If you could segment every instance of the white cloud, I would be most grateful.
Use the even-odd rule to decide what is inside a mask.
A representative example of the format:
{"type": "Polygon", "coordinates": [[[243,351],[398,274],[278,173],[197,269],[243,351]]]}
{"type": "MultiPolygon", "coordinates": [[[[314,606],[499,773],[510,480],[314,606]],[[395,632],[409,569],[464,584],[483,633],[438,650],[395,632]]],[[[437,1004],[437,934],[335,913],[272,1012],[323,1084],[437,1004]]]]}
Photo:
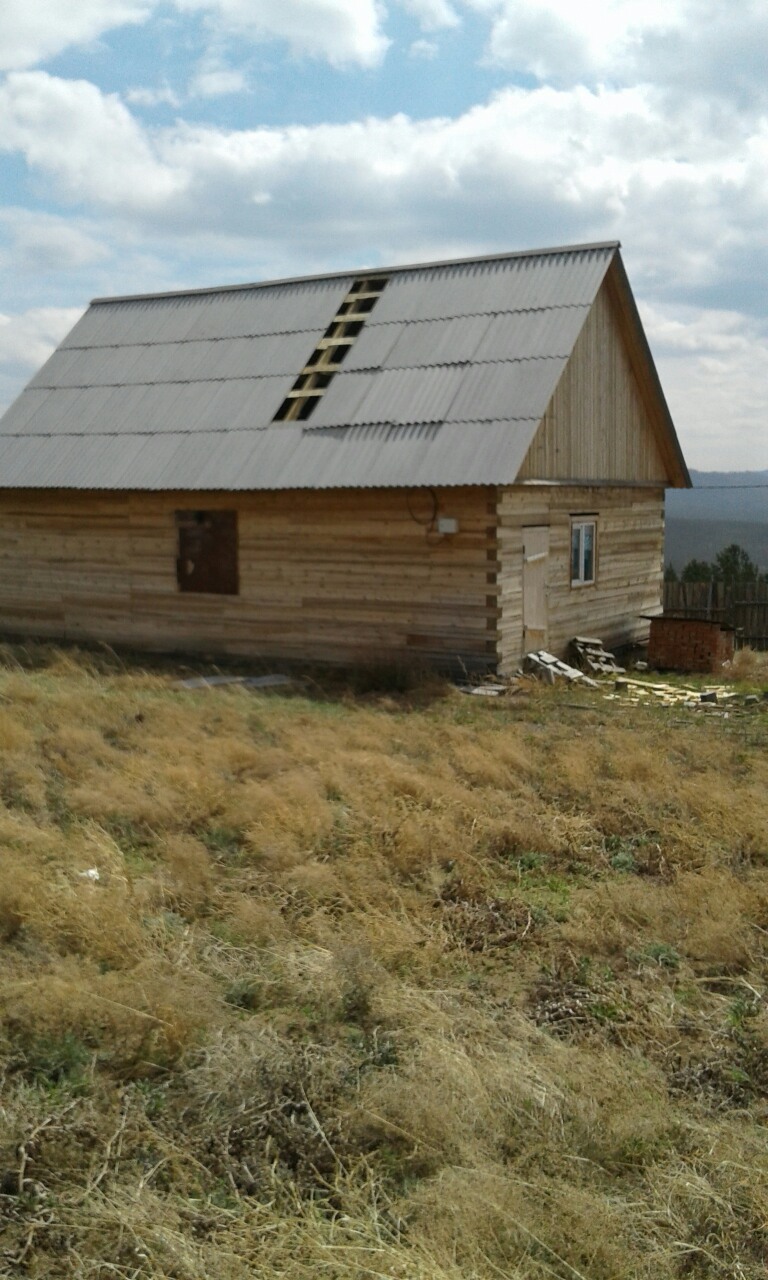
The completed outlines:
{"type": "Polygon", "coordinates": [[[0,262],[21,272],[47,275],[59,271],[76,271],[107,259],[111,252],[90,227],[83,227],[72,221],[55,215],[16,207],[0,210],[0,226],[8,241],[8,249],[0,252],[0,262]]]}
{"type": "Polygon", "coordinates": [[[765,435],[768,418],[768,334],[765,327],[735,312],[645,305],[640,310],[655,353],[662,382],[684,448],[693,466],[704,469],[759,469],[768,465],[768,442],[765,435]]]}
{"type": "Polygon", "coordinates": [[[245,74],[240,70],[227,67],[214,61],[209,61],[202,65],[190,84],[189,91],[192,96],[207,98],[224,96],[243,93],[247,91],[247,80],[245,74]]]}
{"type": "Polygon", "coordinates": [[[382,31],[383,5],[377,0],[172,0],[181,12],[199,12],[205,14],[218,35],[235,34],[257,41],[284,40],[295,55],[321,58],[338,67],[354,64],[365,67],[377,66],[381,61],[390,43],[382,31]]]}
{"type": "Polygon", "coordinates": [[[404,115],[340,125],[232,130],[180,122],[162,129],[144,129],[118,99],[82,82],[60,81],[39,72],[13,75],[0,91],[0,147],[22,151],[33,168],[59,185],[65,196],[134,217],[145,232],[234,236],[292,246],[298,261],[343,246],[346,256],[374,243],[382,253],[418,252],[421,243],[465,239],[478,248],[617,235],[626,240],[642,278],[662,293],[670,284],[661,278],[672,255],[677,295],[718,284],[727,259],[768,243],[768,193],[764,178],[768,136],[734,115],[720,116],[716,138],[705,113],[688,109],[666,114],[651,89],[601,90],[510,89],[455,118],[413,121],[404,115]]]}
{"type": "MultiPolygon", "coordinates": [[[[383,0],[170,0],[178,12],[203,14],[218,39],[234,36],[255,41],[284,40],[295,55],[317,57],[339,67],[354,65],[369,67],[379,65],[390,43],[382,28],[386,12],[383,0]]],[[[74,0],[68,5],[59,0],[4,0],[0,8],[0,70],[30,69],[72,47],[85,45],[123,25],[145,23],[160,7],[159,0],[74,0]]],[[[452,25],[455,16],[447,0],[403,0],[419,11],[418,16],[434,26],[452,25]]]]}
{"type": "Polygon", "coordinates": [[[420,39],[412,43],[409,48],[409,56],[417,59],[428,60],[433,60],[439,55],[439,47],[437,43],[433,41],[425,39],[420,39]]]}
{"type": "Polygon", "coordinates": [[[401,7],[414,16],[425,31],[433,31],[442,28],[454,27],[460,24],[461,20],[453,5],[446,0],[397,0],[401,7]]]}
{"type": "Polygon", "coordinates": [[[489,17],[492,23],[488,53],[493,61],[516,70],[532,73],[542,80],[553,80],[558,83],[573,84],[618,69],[632,53],[646,32],[673,28],[683,0],[588,0],[577,6],[571,0],[465,0],[475,9],[489,17]]]}
{"type": "Polygon", "coordinates": [[[34,369],[44,362],[82,314],[82,308],[37,308],[15,315],[0,313],[0,363],[15,362],[34,369]]]}
{"type": "Polygon", "coordinates": [[[640,308],[645,329],[657,348],[669,356],[693,355],[699,358],[719,358],[736,352],[747,354],[753,351],[756,343],[764,342],[764,338],[757,327],[737,311],[698,310],[688,307],[670,309],[643,303],[640,308]]]}
{"type": "Polygon", "coordinates": [[[0,414],[12,402],[32,373],[46,361],[58,344],[82,314],[82,308],[55,308],[46,307],[29,309],[25,312],[14,314],[0,313],[0,414]]]}
{"type": "Polygon", "coordinates": [[[138,86],[130,88],[125,92],[125,99],[127,103],[138,106],[151,107],[162,105],[167,105],[178,109],[182,104],[182,100],[171,87],[166,85],[158,88],[138,86]]]}
{"type": "Polygon", "coordinates": [[[653,85],[674,97],[700,95],[710,100],[726,100],[741,109],[768,104],[768,80],[765,75],[765,50],[768,44],[768,8],[763,0],[741,0],[737,10],[719,0],[585,0],[581,5],[569,0],[463,0],[464,4],[489,20],[488,60],[511,71],[533,75],[543,83],[571,86],[578,84],[653,85]]]}
{"type": "Polygon", "coordinates": [[[183,180],[157,159],[150,138],[116,95],[105,95],[89,82],[60,80],[43,72],[12,73],[0,88],[0,150],[23,152],[31,167],[42,171],[55,180],[64,196],[73,201],[91,200],[124,208],[151,208],[168,200],[183,184],[183,180]]]}
{"type": "Polygon", "coordinates": [[[646,29],[637,45],[629,69],[636,79],[657,84],[679,103],[683,96],[704,98],[715,104],[725,102],[741,112],[764,112],[768,106],[768,78],[765,73],[768,42],[768,7],[763,0],[740,0],[738,8],[723,5],[720,0],[675,0],[676,20],[668,25],[646,29]]]}
{"type": "Polygon", "coordinates": [[[68,4],[58,0],[3,0],[0,10],[0,69],[7,70],[28,68],[62,52],[69,47],[87,43],[107,32],[123,25],[144,22],[153,6],[153,0],[73,0],[68,4]]]}

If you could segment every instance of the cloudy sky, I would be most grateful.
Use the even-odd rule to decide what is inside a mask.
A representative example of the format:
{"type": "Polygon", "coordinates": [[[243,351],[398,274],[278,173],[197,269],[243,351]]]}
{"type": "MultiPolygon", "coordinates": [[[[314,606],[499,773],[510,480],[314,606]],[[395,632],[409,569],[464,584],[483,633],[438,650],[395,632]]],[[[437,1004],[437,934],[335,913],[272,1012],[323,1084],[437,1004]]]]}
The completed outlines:
{"type": "Polygon", "coordinates": [[[768,469],[768,0],[319,0],[1,0],[0,28],[0,408],[10,402],[93,296],[242,282],[318,271],[619,238],[687,459],[696,469],[768,469]]]}

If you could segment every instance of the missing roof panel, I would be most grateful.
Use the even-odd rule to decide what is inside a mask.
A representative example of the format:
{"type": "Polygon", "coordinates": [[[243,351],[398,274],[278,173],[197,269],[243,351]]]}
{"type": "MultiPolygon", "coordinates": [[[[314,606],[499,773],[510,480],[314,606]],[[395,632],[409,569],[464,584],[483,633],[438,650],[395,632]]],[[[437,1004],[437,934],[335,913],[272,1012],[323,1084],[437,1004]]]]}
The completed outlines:
{"type": "Polygon", "coordinates": [[[387,284],[387,277],[362,278],[355,281],[315,349],[308,358],[301,372],[275,415],[273,421],[304,421],[311,416],[323,394],[359,334],[387,284]]]}

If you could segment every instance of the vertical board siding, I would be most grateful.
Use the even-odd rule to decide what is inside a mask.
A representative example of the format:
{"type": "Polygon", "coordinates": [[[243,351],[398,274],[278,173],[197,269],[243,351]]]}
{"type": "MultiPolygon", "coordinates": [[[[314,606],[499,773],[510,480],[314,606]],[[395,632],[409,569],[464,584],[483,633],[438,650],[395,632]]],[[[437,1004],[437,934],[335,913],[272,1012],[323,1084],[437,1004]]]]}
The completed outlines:
{"type": "Polygon", "coordinates": [[[663,571],[663,489],[525,486],[499,490],[499,659],[502,672],[518,666],[524,650],[522,605],[523,543],[525,526],[550,525],[546,591],[548,635],[547,648],[558,656],[566,656],[570,641],[578,634],[600,637],[609,647],[647,637],[649,623],[641,615],[660,612],[663,571]],[[570,532],[572,515],[593,514],[597,524],[597,564],[595,584],[570,586],[570,532]]]}
{"type": "Polygon", "coordinates": [[[438,513],[458,519],[459,533],[441,536],[426,525],[433,505],[429,493],[398,490],[346,490],[247,494],[165,493],[83,493],[68,491],[5,491],[0,494],[0,629],[3,633],[100,640],[160,650],[174,649],[340,662],[421,657],[429,661],[494,664],[496,655],[497,598],[496,585],[495,489],[465,486],[436,493],[438,513]],[[173,513],[180,509],[226,509],[238,512],[240,595],[233,596],[180,593],[176,579],[177,535],[173,513]]]}
{"type": "Polygon", "coordinates": [[[520,472],[517,480],[549,479],[639,483],[648,482],[668,483],[668,468],[658,444],[652,418],[634,374],[611,295],[610,282],[606,281],[596,298],[520,472]]]}

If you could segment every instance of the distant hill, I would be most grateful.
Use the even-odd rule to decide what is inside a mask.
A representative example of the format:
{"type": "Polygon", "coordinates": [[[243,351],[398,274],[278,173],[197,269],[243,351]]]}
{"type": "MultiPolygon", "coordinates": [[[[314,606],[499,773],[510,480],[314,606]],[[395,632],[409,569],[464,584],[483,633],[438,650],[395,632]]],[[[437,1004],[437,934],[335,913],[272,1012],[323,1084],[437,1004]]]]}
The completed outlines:
{"type": "Polygon", "coordinates": [[[690,471],[694,487],[689,490],[667,490],[666,514],[674,519],[695,520],[735,520],[752,523],[768,523],[768,470],[747,472],[712,472],[690,471]]]}
{"type": "Polygon", "coordinates": [[[734,542],[743,547],[762,570],[768,571],[768,470],[745,472],[691,472],[694,488],[690,490],[668,490],[666,496],[666,528],[665,561],[674,565],[678,572],[692,558],[710,560],[724,547],[734,542]]]}

